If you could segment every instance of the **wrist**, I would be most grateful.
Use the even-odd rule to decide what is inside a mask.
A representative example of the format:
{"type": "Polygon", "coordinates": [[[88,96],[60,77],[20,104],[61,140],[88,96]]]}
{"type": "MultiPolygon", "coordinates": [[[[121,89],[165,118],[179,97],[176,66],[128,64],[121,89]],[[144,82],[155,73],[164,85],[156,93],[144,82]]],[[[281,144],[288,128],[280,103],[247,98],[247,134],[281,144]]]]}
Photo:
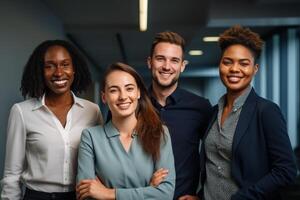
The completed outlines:
{"type": "Polygon", "coordinates": [[[107,198],[105,199],[111,200],[115,200],[116,198],[116,189],[112,188],[114,189],[107,189],[107,198]]]}

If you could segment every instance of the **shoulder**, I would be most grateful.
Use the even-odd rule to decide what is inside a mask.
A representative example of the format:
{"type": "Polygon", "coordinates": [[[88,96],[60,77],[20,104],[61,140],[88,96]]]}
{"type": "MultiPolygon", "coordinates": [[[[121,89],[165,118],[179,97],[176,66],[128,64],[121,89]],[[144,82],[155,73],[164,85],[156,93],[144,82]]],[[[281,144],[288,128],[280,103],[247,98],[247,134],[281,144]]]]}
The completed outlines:
{"type": "Polygon", "coordinates": [[[83,105],[83,106],[88,108],[99,109],[99,106],[96,104],[88,100],[78,97],[76,97],[78,102],[79,103],[83,105]]]}
{"type": "Polygon", "coordinates": [[[16,111],[20,112],[21,111],[32,110],[41,104],[41,101],[35,98],[32,98],[28,99],[24,101],[16,103],[11,107],[11,112],[16,112],[16,111]]]}
{"type": "Polygon", "coordinates": [[[178,92],[182,97],[186,98],[190,98],[195,99],[201,101],[209,101],[205,98],[200,96],[185,89],[179,88],[178,87],[178,92]]]}
{"type": "Polygon", "coordinates": [[[82,114],[86,116],[90,116],[90,117],[95,119],[95,120],[99,118],[98,116],[101,115],[100,109],[98,105],[88,100],[77,97],[76,96],[76,101],[79,106],[78,107],[83,109],[77,109],[77,111],[82,113],[82,114]]]}
{"type": "Polygon", "coordinates": [[[185,100],[183,101],[194,102],[199,103],[201,105],[210,106],[211,108],[211,105],[208,99],[205,98],[200,96],[185,89],[179,88],[178,89],[178,94],[180,95],[181,99],[185,100]]]}
{"type": "Polygon", "coordinates": [[[164,134],[167,135],[169,135],[169,131],[167,126],[165,125],[163,125],[164,134]]]}
{"type": "Polygon", "coordinates": [[[163,146],[167,145],[167,146],[171,145],[171,138],[170,133],[167,126],[163,125],[164,134],[163,135],[161,139],[161,146],[163,146]]]}
{"type": "Polygon", "coordinates": [[[32,107],[36,105],[36,104],[40,102],[40,100],[36,98],[31,98],[26,100],[13,104],[15,105],[12,106],[17,106],[22,108],[31,106],[32,107]]]}
{"type": "Polygon", "coordinates": [[[275,103],[269,100],[264,98],[257,95],[257,107],[259,112],[264,113],[271,111],[280,111],[280,110],[279,106],[275,103]]]}
{"type": "Polygon", "coordinates": [[[264,124],[277,125],[280,123],[278,122],[284,122],[285,120],[280,108],[277,104],[269,100],[264,98],[257,95],[256,94],[255,100],[256,98],[256,111],[258,115],[257,115],[264,124]]]}
{"type": "MultiPolygon", "coordinates": [[[[103,137],[105,137],[104,130],[102,125],[96,125],[98,126],[94,126],[86,128],[82,131],[82,133],[81,140],[86,141],[96,141],[97,144],[98,143],[104,139],[103,137]]],[[[91,142],[94,143],[95,143],[95,142],[91,142]]]]}
{"type": "Polygon", "coordinates": [[[169,130],[167,126],[165,125],[163,125],[164,134],[164,138],[166,142],[170,142],[171,140],[171,138],[169,130]]]}
{"type": "Polygon", "coordinates": [[[97,135],[104,135],[100,133],[104,132],[104,129],[102,125],[96,125],[98,126],[94,126],[86,128],[83,130],[83,134],[92,136],[97,135]]]}

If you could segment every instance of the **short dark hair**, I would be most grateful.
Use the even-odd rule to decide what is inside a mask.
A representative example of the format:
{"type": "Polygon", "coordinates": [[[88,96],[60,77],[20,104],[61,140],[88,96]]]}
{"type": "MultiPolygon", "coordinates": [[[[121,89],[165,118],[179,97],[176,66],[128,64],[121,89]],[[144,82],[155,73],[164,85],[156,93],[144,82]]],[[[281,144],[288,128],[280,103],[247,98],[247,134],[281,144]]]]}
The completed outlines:
{"type": "Polygon", "coordinates": [[[24,98],[29,97],[36,98],[40,98],[45,92],[47,87],[45,84],[43,71],[44,67],[44,58],[47,51],[50,47],[55,46],[60,46],[66,49],[70,55],[72,60],[73,66],[75,72],[74,76],[74,80],[71,86],[71,90],[76,94],[86,90],[91,82],[91,75],[86,61],[83,56],[78,49],[68,42],[63,40],[47,40],[38,45],[34,50],[26,64],[23,72],[20,89],[24,98]]]}
{"type": "Polygon", "coordinates": [[[157,33],[151,46],[150,55],[152,58],[155,47],[158,43],[164,42],[178,45],[182,48],[183,55],[184,54],[185,48],[185,40],[177,33],[169,31],[165,31],[163,32],[157,33]]]}
{"type": "Polygon", "coordinates": [[[239,25],[236,25],[232,27],[224,31],[225,32],[220,35],[219,41],[219,45],[223,54],[226,49],[230,46],[232,45],[239,44],[246,47],[247,48],[251,51],[255,59],[255,62],[260,57],[263,45],[263,41],[258,34],[252,31],[248,28],[245,28],[239,25]]]}

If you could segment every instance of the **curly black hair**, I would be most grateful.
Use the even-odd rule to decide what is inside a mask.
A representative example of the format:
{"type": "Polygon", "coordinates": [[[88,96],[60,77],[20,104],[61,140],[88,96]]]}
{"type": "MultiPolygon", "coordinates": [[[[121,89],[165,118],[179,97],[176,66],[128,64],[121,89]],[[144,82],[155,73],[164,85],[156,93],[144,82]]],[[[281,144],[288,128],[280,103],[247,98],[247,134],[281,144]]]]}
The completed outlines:
{"type": "Polygon", "coordinates": [[[60,46],[65,48],[69,53],[71,57],[75,73],[74,76],[74,80],[71,86],[71,90],[76,94],[80,93],[86,90],[91,82],[91,75],[87,63],[85,59],[78,49],[68,42],[63,40],[47,40],[38,45],[34,50],[26,64],[23,72],[20,89],[24,98],[29,97],[36,98],[40,98],[45,92],[47,88],[45,84],[43,71],[44,67],[44,58],[47,51],[50,47],[55,46],[60,46]]]}
{"type": "Polygon", "coordinates": [[[232,27],[224,31],[225,32],[220,35],[219,41],[219,45],[223,54],[226,49],[230,46],[232,45],[239,44],[246,47],[247,48],[251,51],[255,59],[255,62],[260,57],[263,45],[263,41],[258,34],[252,31],[248,28],[245,28],[239,25],[236,25],[232,27]]]}

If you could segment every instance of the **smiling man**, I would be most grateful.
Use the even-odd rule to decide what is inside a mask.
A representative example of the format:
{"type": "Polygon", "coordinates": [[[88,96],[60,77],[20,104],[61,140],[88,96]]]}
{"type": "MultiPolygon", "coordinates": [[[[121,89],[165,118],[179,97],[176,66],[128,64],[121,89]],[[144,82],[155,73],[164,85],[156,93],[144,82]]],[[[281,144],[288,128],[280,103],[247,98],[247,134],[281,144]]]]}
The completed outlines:
{"type": "MultiPolygon", "coordinates": [[[[150,55],[147,60],[149,69],[151,70],[152,78],[152,84],[150,88],[151,101],[159,113],[162,120],[167,126],[170,132],[175,162],[176,176],[176,186],[174,199],[185,200],[190,200],[197,199],[196,192],[198,186],[200,169],[199,168],[199,144],[201,136],[204,134],[211,114],[211,105],[207,99],[198,96],[178,87],[178,82],[180,75],[185,69],[184,53],[185,43],[184,39],[176,33],[165,31],[157,34],[152,44],[150,55]]],[[[165,174],[162,171],[157,173],[165,174]]]]}

